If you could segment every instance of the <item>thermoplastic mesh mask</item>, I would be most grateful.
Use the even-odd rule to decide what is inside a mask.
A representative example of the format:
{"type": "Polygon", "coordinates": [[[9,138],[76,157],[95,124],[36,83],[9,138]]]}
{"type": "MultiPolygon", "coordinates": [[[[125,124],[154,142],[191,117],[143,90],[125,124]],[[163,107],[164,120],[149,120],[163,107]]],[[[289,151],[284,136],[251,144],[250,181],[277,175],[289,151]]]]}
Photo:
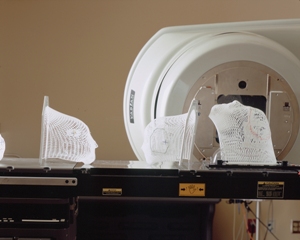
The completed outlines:
{"type": "Polygon", "coordinates": [[[53,158],[57,158],[70,161],[81,162],[88,164],[92,163],[95,159],[95,150],[98,146],[92,137],[89,130],[88,126],[80,120],[76,118],[59,112],[53,109],[48,106],[44,106],[42,123],[41,156],[42,159],[53,158]]]}
{"type": "Polygon", "coordinates": [[[230,164],[261,164],[276,165],[276,159],[273,148],[269,123],[264,113],[260,110],[256,108],[245,106],[237,101],[234,101],[228,104],[224,104],[214,105],[212,108],[209,116],[215,124],[218,134],[220,144],[221,160],[227,161],[230,164]]]}
{"type": "Polygon", "coordinates": [[[144,141],[142,147],[146,160],[149,164],[153,164],[159,162],[173,161],[177,161],[181,162],[182,159],[190,160],[193,149],[194,143],[194,139],[197,123],[199,113],[198,108],[198,101],[194,100],[193,101],[189,110],[188,113],[182,115],[162,117],[155,119],[149,123],[145,129],[144,134],[144,141]]]}
{"type": "Polygon", "coordinates": [[[4,155],[5,149],[5,142],[2,136],[1,135],[0,133],[0,159],[1,161],[4,155]]]}

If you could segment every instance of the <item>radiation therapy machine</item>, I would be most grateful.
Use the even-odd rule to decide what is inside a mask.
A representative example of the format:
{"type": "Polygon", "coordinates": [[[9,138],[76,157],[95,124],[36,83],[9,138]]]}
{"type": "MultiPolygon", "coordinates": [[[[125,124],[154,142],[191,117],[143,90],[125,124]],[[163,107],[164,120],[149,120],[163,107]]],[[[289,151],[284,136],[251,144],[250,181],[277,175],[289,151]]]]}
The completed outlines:
{"type": "Polygon", "coordinates": [[[300,47],[298,41],[300,39],[299,20],[278,20],[272,21],[213,24],[164,28],[151,38],[138,55],[131,69],[125,90],[124,105],[124,119],[127,132],[132,147],[139,160],[145,160],[145,156],[141,148],[144,130],[148,123],[155,118],[180,114],[187,112],[189,105],[193,98],[199,99],[201,104],[201,114],[198,124],[194,155],[198,159],[213,157],[214,152],[219,148],[214,125],[208,117],[210,110],[216,104],[227,103],[237,100],[243,104],[260,109],[266,114],[269,119],[274,149],[277,159],[297,163],[299,156],[298,146],[300,142],[298,135],[299,124],[300,72],[300,47]]]}
{"type": "MultiPolygon", "coordinates": [[[[0,239],[140,239],[201,239],[212,240],[212,225],[215,206],[221,199],[300,199],[300,160],[299,113],[300,91],[300,19],[290,19],[167,27],[157,32],[143,47],[133,63],[125,86],[123,107],[125,128],[131,146],[137,159],[130,161],[113,161],[95,160],[94,150],[98,146],[91,137],[80,141],[86,144],[84,148],[76,143],[76,149],[80,152],[80,160],[71,161],[79,156],[75,151],[67,152],[76,139],[80,139],[83,130],[74,129],[68,120],[68,128],[62,127],[60,138],[64,144],[59,145],[55,133],[57,126],[53,110],[49,108],[46,112],[55,121],[51,128],[47,118],[43,120],[41,148],[43,155],[42,159],[19,159],[3,158],[0,162],[0,239]],[[85,155],[82,149],[92,151],[85,155]],[[51,149],[48,144],[51,139],[51,149]],[[83,156],[88,156],[87,162],[83,156]]],[[[87,136],[89,129],[80,123],[87,136]]]]}

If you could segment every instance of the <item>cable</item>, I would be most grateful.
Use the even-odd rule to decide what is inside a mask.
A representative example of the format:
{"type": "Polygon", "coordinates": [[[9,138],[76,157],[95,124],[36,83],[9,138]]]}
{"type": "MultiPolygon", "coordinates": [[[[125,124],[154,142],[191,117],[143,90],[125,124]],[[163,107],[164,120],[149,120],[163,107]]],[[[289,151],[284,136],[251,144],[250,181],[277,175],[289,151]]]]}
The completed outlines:
{"type": "Polygon", "coordinates": [[[236,231],[236,217],[237,211],[236,213],[236,208],[238,208],[238,212],[240,215],[240,202],[237,202],[236,206],[235,203],[233,206],[234,208],[233,215],[234,213],[233,218],[233,240],[238,240],[242,230],[242,237],[240,239],[242,240],[243,238],[244,223],[242,222],[240,223],[239,228],[237,234],[235,233],[236,231]]]}
{"type": "Polygon", "coordinates": [[[237,239],[235,238],[236,232],[235,234],[236,229],[235,231],[236,219],[236,207],[234,203],[233,207],[233,211],[234,209],[233,214],[233,240],[237,239]]]}
{"type": "Polygon", "coordinates": [[[242,228],[242,233],[241,240],[243,240],[245,229],[244,228],[244,224],[241,224],[242,228]]]}
{"type": "MultiPolygon", "coordinates": [[[[237,239],[239,239],[239,237],[242,231],[242,235],[240,239],[242,240],[243,239],[244,229],[244,223],[242,222],[241,221],[240,225],[236,238],[237,239]]],[[[239,206],[239,203],[238,204],[239,206]]]]}
{"type": "MultiPolygon", "coordinates": [[[[249,238],[246,239],[254,240],[253,239],[253,238],[248,230],[248,220],[247,222],[248,217],[246,215],[245,209],[243,206],[242,208],[244,220],[245,221],[241,222],[237,236],[235,236],[235,226],[236,222],[235,217],[236,212],[234,207],[234,216],[233,235],[234,239],[238,239],[238,238],[240,235],[241,230],[242,230],[242,234],[241,239],[242,240],[244,235],[244,227],[246,228],[246,232],[247,232],[249,238]]],[[[245,202],[243,201],[245,200],[241,200],[229,199],[229,200],[225,202],[228,204],[238,204],[237,206],[240,214],[240,204],[245,202]]]]}
{"type": "Polygon", "coordinates": [[[245,210],[246,208],[248,210],[246,207],[241,209],[243,210],[243,212],[245,227],[246,225],[246,230],[248,234],[250,240],[254,240],[253,239],[249,231],[248,227],[248,223],[245,210]]]}
{"type": "MultiPolygon", "coordinates": [[[[273,200],[270,200],[268,209],[268,213],[267,216],[269,220],[270,218],[270,210],[272,206],[271,217],[271,221],[274,222],[273,219],[273,200]]],[[[267,233],[272,230],[269,229],[269,225],[268,228],[267,228],[264,236],[264,240],[266,240],[267,234],[267,233]]]]}
{"type": "Polygon", "coordinates": [[[269,229],[256,215],[251,209],[246,201],[244,202],[245,208],[246,210],[251,212],[254,216],[255,218],[259,220],[259,221],[271,234],[276,240],[279,240],[275,234],[271,231],[269,229]]]}
{"type": "MultiPolygon", "coordinates": [[[[258,240],[259,240],[260,230],[260,225],[258,220],[256,219],[255,223],[256,227],[256,235],[255,239],[258,240]]],[[[256,214],[258,217],[259,219],[260,217],[260,201],[256,201],[256,214]]]]}

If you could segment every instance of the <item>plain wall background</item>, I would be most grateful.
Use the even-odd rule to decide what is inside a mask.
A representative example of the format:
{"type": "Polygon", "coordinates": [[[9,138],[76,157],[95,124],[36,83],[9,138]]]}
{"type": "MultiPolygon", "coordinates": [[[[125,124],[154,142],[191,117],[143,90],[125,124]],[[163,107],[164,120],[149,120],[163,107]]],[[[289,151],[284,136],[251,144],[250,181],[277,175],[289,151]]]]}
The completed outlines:
{"type": "MultiPolygon", "coordinates": [[[[83,120],[89,127],[99,147],[96,153],[98,159],[136,159],[127,139],[123,122],[123,93],[128,73],[135,58],[145,43],[160,29],[168,26],[239,21],[293,18],[300,18],[300,0],[130,0],[0,0],[0,132],[5,139],[7,146],[6,153],[29,157],[38,157],[39,151],[41,113],[44,94],[50,96],[50,107],[83,120]]],[[[276,224],[278,228],[276,233],[283,239],[299,239],[289,233],[290,218],[300,218],[298,201],[276,201],[276,209],[280,210],[276,224]]],[[[214,239],[232,239],[231,210],[224,201],[217,206],[214,239]]]]}

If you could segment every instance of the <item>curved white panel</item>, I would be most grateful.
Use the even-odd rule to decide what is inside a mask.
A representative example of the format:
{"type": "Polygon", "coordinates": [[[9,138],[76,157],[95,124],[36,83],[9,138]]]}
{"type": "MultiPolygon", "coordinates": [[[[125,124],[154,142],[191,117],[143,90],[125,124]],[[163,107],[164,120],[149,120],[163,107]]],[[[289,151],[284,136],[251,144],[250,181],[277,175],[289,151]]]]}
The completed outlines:
{"type": "Polygon", "coordinates": [[[159,94],[156,112],[156,116],[165,116],[178,114],[182,113],[184,103],[188,93],[197,80],[205,73],[209,70],[221,64],[236,61],[251,61],[259,63],[269,67],[277,72],[293,86],[294,91],[299,92],[300,85],[296,83],[300,81],[300,61],[288,50],[281,45],[271,40],[258,35],[246,33],[229,33],[209,37],[204,43],[195,46],[183,54],[171,67],[163,80],[159,94]]]}

